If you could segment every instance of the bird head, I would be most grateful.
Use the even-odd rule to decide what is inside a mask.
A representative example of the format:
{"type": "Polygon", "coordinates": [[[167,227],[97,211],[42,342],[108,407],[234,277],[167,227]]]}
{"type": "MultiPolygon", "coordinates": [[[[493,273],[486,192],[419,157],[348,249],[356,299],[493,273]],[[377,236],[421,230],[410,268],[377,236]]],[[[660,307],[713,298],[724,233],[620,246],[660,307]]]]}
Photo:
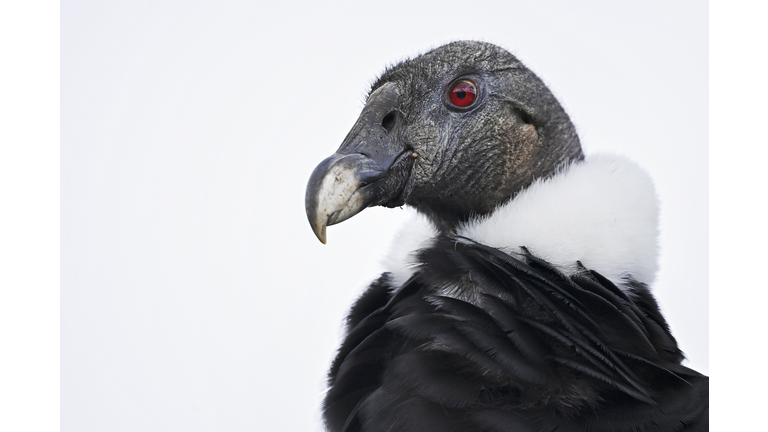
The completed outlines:
{"type": "Polygon", "coordinates": [[[368,207],[379,205],[389,207],[409,205],[427,216],[442,233],[450,233],[460,224],[475,216],[488,214],[537,179],[552,176],[559,166],[583,158],[578,136],[568,116],[542,81],[509,52],[490,43],[461,41],[448,44],[389,68],[372,86],[361,114],[337,151],[318,165],[309,179],[305,199],[307,215],[314,232],[322,243],[326,242],[326,227],[346,220],[368,207]]]}

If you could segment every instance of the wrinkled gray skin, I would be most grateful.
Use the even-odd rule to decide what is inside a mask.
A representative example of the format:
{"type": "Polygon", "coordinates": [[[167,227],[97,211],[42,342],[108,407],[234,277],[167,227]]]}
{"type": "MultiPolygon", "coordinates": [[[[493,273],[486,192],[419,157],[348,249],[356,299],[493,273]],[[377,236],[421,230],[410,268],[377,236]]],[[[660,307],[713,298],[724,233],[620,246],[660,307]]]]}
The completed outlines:
{"type": "Polygon", "coordinates": [[[325,244],[325,226],[340,222],[373,205],[392,207],[408,204],[429,217],[441,232],[449,234],[462,222],[475,215],[488,214],[538,178],[551,176],[559,166],[583,158],[578,136],[567,114],[539,78],[512,55],[500,47],[482,42],[462,41],[448,44],[395,66],[386,71],[373,86],[360,117],[336,153],[322,162],[314,171],[309,181],[306,194],[307,215],[318,238],[325,244]],[[448,92],[457,79],[470,79],[478,88],[477,100],[464,110],[449,103],[448,92]]]}

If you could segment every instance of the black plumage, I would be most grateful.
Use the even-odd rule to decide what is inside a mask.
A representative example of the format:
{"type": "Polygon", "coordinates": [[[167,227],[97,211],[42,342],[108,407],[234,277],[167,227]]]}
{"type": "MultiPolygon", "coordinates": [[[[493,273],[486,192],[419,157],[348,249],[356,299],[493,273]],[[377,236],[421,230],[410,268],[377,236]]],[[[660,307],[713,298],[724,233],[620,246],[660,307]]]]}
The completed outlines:
{"type": "Polygon", "coordinates": [[[390,69],[374,85],[365,110],[339,150],[315,169],[307,190],[307,213],[317,236],[325,242],[325,226],[343,221],[370,205],[410,205],[429,217],[439,235],[417,252],[412,275],[403,283],[395,282],[393,274],[385,273],[354,303],[347,321],[347,334],[332,365],[323,410],[329,431],[462,431],[708,431],[708,378],[679,364],[684,358],[648,287],[630,274],[613,281],[576,261],[575,270],[567,272],[530,252],[523,244],[517,252],[491,247],[460,235],[459,228],[469,220],[493,212],[536,180],[555,176],[558,167],[584,160],[578,139],[567,115],[538,78],[507,52],[490,44],[458,41],[390,69]],[[478,100],[467,107],[456,107],[447,95],[462,78],[477,86],[478,100]]]}
{"type": "Polygon", "coordinates": [[[628,295],[600,275],[587,269],[568,277],[547,263],[531,255],[517,258],[492,248],[462,239],[442,237],[434,246],[419,253],[420,270],[393,295],[386,273],[357,301],[349,317],[347,337],[330,371],[330,388],[324,405],[329,429],[335,431],[509,431],[566,431],[707,430],[708,378],[680,365],[682,355],[646,286],[636,282],[628,295]],[[445,287],[460,287],[475,299],[444,296],[445,287]]]}

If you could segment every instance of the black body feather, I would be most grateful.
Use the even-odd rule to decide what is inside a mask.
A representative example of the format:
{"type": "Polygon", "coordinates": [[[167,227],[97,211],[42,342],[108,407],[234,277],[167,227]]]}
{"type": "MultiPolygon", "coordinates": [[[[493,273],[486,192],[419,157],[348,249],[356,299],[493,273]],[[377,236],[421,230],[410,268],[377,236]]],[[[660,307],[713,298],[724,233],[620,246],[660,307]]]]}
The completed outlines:
{"type": "Polygon", "coordinates": [[[708,378],[680,365],[683,356],[646,285],[629,280],[625,292],[599,274],[588,269],[567,277],[548,263],[529,254],[516,256],[464,239],[442,236],[432,247],[419,252],[419,268],[412,278],[395,292],[386,273],[359,298],[349,315],[347,336],[332,367],[324,407],[326,425],[331,432],[445,431],[691,431],[708,430],[708,378]]]}

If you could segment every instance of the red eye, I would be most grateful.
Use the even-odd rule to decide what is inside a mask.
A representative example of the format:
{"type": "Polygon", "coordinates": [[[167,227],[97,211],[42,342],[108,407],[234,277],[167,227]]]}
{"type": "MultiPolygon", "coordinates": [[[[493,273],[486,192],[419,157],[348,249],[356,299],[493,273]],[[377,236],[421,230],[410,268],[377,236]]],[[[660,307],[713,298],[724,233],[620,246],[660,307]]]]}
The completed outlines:
{"type": "Polygon", "coordinates": [[[450,91],[449,96],[450,102],[457,107],[468,107],[475,101],[477,94],[477,90],[475,84],[468,80],[463,80],[454,84],[450,91]]]}

